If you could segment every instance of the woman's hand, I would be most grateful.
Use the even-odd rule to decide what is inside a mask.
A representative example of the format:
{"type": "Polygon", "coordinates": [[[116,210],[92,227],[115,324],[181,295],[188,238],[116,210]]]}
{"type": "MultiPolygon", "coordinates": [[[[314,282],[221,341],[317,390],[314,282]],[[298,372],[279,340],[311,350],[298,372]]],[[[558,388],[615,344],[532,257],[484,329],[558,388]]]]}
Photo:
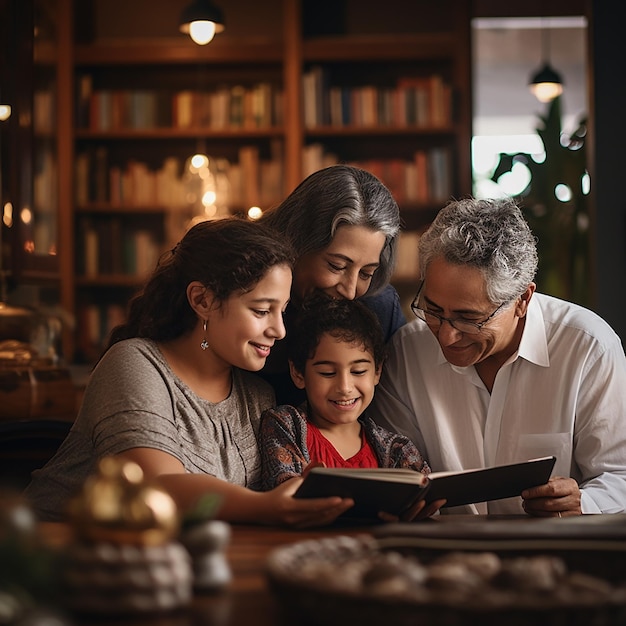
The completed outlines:
{"type": "Polygon", "coordinates": [[[284,482],[270,491],[258,495],[266,499],[264,508],[265,512],[263,523],[288,525],[297,528],[304,528],[327,525],[335,521],[337,517],[346,511],[354,505],[354,500],[347,498],[342,498],[337,496],[321,498],[294,498],[293,496],[303,481],[303,477],[294,477],[284,482]]]}
{"type": "Polygon", "coordinates": [[[544,485],[524,490],[521,495],[523,500],[523,508],[528,515],[542,517],[560,517],[582,515],[581,504],[581,493],[577,483],[573,478],[553,477],[544,485]]]}

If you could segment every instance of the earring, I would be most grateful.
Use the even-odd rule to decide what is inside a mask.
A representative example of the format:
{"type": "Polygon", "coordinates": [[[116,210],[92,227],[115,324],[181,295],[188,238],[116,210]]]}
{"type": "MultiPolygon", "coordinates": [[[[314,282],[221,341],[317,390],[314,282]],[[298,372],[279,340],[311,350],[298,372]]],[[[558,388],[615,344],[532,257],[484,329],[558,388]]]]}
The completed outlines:
{"type": "Polygon", "coordinates": [[[202,341],[200,345],[201,349],[204,351],[208,349],[209,348],[209,344],[206,337],[207,325],[207,320],[203,320],[203,329],[205,336],[202,341]]]}

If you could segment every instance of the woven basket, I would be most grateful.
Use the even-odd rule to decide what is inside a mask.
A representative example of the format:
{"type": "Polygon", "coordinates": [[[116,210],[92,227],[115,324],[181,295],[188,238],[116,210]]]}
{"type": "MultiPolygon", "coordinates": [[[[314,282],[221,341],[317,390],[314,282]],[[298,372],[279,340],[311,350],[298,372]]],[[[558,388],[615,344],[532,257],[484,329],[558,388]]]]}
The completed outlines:
{"type": "Polygon", "coordinates": [[[305,541],[274,550],[268,559],[267,573],[270,584],[290,622],[312,626],[345,626],[352,623],[370,625],[392,624],[396,626],[528,626],[540,624],[555,626],[620,626],[626,623],[626,586],[600,581],[611,589],[610,596],[595,596],[592,592],[562,596],[538,591],[498,590],[459,598],[455,589],[414,593],[417,583],[398,587],[383,581],[371,586],[359,584],[359,576],[363,574],[361,581],[373,572],[381,572],[387,567],[386,560],[392,562],[399,572],[403,571],[403,558],[409,571],[411,562],[428,567],[418,556],[383,549],[377,540],[370,536],[354,537],[340,536],[329,539],[305,541]],[[363,564],[369,561],[372,566],[366,575],[363,564]]]}

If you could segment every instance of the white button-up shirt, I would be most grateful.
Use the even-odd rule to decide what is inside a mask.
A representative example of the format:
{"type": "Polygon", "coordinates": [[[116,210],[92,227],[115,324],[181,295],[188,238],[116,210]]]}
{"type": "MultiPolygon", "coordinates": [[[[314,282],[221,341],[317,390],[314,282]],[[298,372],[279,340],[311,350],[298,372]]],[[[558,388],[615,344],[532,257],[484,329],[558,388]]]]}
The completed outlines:
{"type": "MultiPolygon", "coordinates": [[[[490,394],[473,367],[456,367],[447,362],[434,335],[423,321],[415,320],[398,330],[390,342],[390,355],[384,366],[383,375],[368,413],[382,425],[407,435],[427,458],[433,471],[460,470],[510,463],[553,454],[557,459],[553,476],[573,477],[581,487],[583,513],[626,513],[626,360],[620,339],[602,319],[588,309],[535,292],[531,300],[519,349],[498,371],[490,394]]],[[[520,497],[446,510],[451,513],[523,513],[520,497]]]]}

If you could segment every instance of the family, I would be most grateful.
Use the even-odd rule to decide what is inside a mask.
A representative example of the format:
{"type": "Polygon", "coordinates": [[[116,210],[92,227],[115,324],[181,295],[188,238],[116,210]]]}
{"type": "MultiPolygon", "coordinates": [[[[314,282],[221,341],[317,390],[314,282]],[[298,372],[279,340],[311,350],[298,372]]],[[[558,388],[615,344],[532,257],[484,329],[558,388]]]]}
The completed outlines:
{"type": "MultiPolygon", "coordinates": [[[[257,222],[234,218],[198,223],[162,258],[141,292],[130,302],[127,322],[112,332],[107,349],[92,372],[76,422],[54,458],[34,476],[25,493],[41,520],[63,520],[68,501],[103,456],[111,455],[138,463],[146,475],[168,489],[184,511],[209,492],[221,495],[220,518],[228,521],[306,527],[330,524],[354,503],[344,498],[294,499],[306,469],[316,464],[340,467],[404,467],[420,472],[471,469],[554,454],[558,461],[549,483],[523,492],[522,497],[440,510],[446,513],[524,513],[542,517],[626,512],[626,360],[620,339],[602,318],[580,306],[536,292],[534,280],[538,264],[536,241],[518,206],[511,199],[452,201],[442,209],[419,243],[419,280],[411,307],[416,319],[407,323],[396,291],[390,284],[401,225],[398,206],[385,186],[369,172],[351,166],[336,165],[311,174],[286,199],[257,222]]],[[[436,514],[445,501],[420,503],[401,517],[403,522],[436,514]]],[[[381,511],[381,520],[397,519],[381,511]]]]}

